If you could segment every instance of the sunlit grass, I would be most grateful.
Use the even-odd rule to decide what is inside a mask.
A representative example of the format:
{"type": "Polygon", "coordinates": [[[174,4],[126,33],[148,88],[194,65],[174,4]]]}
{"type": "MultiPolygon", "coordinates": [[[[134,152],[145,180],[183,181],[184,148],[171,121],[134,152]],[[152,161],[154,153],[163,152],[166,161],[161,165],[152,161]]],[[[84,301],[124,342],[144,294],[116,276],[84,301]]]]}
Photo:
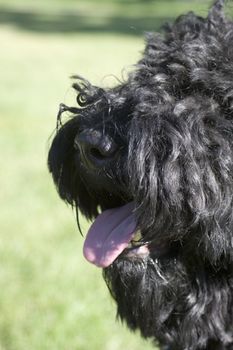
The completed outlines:
{"type": "Polygon", "coordinates": [[[189,1],[185,0],[104,0],[91,0],[79,1],[69,0],[65,1],[59,0],[41,0],[39,1],[25,0],[20,1],[16,0],[0,0],[0,23],[4,24],[9,24],[21,30],[28,30],[36,32],[47,33],[92,33],[98,32],[103,34],[118,33],[125,34],[133,36],[140,35],[145,31],[151,31],[158,30],[164,22],[168,22],[182,13],[192,10],[201,15],[206,16],[208,7],[210,7],[211,1],[207,0],[202,1],[198,0],[189,1]]]}
{"type": "Polygon", "coordinates": [[[41,13],[52,12],[58,13],[61,11],[81,11],[81,14],[85,14],[94,17],[98,14],[103,16],[107,16],[118,13],[122,16],[140,16],[146,15],[160,17],[174,17],[187,11],[194,10],[204,14],[207,8],[211,6],[211,1],[207,0],[202,1],[198,0],[186,1],[188,0],[130,0],[87,0],[83,1],[69,0],[49,0],[51,1],[43,0],[38,1],[26,0],[17,1],[19,0],[0,0],[0,5],[10,9],[26,9],[28,10],[39,9],[41,13]]]}

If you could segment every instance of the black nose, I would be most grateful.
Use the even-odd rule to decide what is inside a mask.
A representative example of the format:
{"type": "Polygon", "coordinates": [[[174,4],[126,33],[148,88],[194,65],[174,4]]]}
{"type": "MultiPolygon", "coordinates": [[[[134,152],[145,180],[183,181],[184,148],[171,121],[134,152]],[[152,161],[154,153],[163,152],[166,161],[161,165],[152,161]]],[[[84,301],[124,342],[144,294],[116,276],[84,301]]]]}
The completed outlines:
{"type": "Polygon", "coordinates": [[[94,166],[98,167],[101,166],[105,166],[108,162],[112,160],[116,154],[117,148],[116,144],[110,136],[104,134],[100,131],[90,129],[92,130],[87,130],[80,133],[75,137],[74,143],[74,147],[80,150],[81,155],[82,159],[87,166],[94,166]]]}

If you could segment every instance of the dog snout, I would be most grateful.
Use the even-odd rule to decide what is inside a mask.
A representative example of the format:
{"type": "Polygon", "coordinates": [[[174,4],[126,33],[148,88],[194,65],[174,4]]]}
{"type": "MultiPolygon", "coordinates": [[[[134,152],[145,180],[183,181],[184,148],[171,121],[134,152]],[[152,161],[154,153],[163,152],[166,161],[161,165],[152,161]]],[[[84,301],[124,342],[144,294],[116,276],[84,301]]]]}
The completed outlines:
{"type": "Polygon", "coordinates": [[[113,159],[115,155],[117,150],[117,146],[113,139],[108,135],[104,134],[98,130],[88,130],[80,132],[76,136],[74,142],[74,147],[80,151],[81,157],[86,166],[91,166],[97,167],[104,166],[113,159]]]}

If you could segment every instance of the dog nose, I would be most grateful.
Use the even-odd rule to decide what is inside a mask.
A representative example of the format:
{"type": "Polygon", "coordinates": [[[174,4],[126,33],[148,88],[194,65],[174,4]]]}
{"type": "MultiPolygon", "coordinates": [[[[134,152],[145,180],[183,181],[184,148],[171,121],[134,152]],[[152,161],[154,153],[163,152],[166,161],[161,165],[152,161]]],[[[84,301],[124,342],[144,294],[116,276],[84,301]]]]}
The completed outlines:
{"type": "Polygon", "coordinates": [[[75,137],[74,144],[75,149],[79,149],[82,159],[87,166],[93,166],[97,167],[106,165],[114,156],[116,154],[117,148],[116,144],[111,137],[106,134],[104,134],[100,131],[96,130],[88,130],[80,133],[75,137]]]}

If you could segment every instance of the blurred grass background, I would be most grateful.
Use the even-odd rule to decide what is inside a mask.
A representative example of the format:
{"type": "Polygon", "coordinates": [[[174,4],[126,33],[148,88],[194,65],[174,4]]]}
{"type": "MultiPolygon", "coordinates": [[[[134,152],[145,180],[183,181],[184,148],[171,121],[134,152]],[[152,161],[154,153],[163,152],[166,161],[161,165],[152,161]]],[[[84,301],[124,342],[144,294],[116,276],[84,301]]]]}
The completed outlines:
{"type": "MultiPolygon", "coordinates": [[[[55,129],[57,108],[60,102],[73,104],[75,96],[70,87],[69,76],[78,73],[98,84],[105,85],[114,83],[113,75],[121,78],[123,67],[127,70],[137,61],[143,49],[143,30],[157,30],[163,21],[167,21],[181,13],[192,9],[205,16],[210,1],[142,0],[7,0],[0,0],[0,40],[1,44],[0,63],[0,157],[1,161],[0,184],[1,207],[0,214],[1,235],[0,240],[0,350],[89,350],[152,349],[151,343],[142,341],[139,335],[133,335],[123,326],[115,321],[115,306],[102,279],[100,270],[89,265],[82,256],[83,237],[79,234],[75,222],[75,214],[58,199],[46,167],[46,160],[50,139],[55,129]]],[[[83,219],[84,232],[87,224],[83,219]]]]}

